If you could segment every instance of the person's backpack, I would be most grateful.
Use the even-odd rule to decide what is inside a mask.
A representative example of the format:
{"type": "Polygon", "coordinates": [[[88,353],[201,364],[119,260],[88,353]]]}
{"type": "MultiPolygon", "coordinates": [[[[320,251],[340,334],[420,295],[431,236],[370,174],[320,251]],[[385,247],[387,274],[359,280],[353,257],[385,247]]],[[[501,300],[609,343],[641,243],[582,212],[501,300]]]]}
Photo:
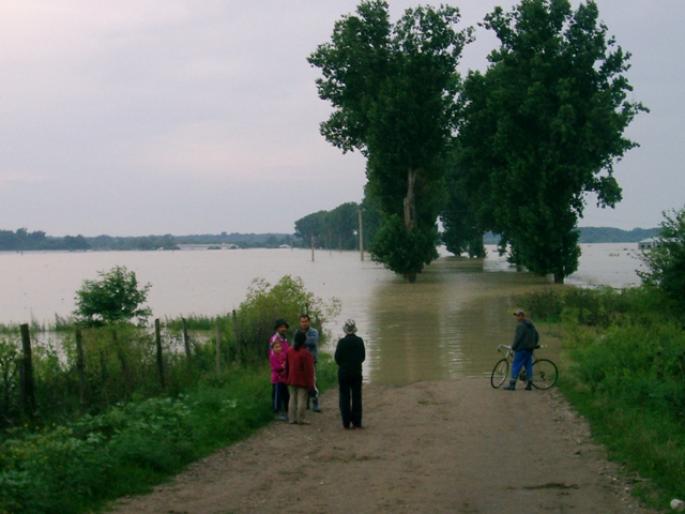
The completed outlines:
{"type": "Polygon", "coordinates": [[[534,347],[535,349],[540,348],[539,339],[539,334],[537,330],[534,326],[531,325],[531,327],[533,331],[534,347]]]}

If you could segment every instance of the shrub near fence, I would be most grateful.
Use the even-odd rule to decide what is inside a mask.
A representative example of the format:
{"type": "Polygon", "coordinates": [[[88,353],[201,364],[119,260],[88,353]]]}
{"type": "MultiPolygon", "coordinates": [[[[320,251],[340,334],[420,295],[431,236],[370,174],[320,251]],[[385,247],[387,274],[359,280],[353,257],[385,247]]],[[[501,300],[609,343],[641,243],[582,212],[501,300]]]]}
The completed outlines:
{"type": "Polygon", "coordinates": [[[572,320],[582,325],[596,327],[606,327],[614,323],[620,323],[629,318],[634,321],[644,320],[651,323],[656,317],[665,321],[674,317],[664,300],[657,292],[648,288],[629,288],[619,290],[607,287],[596,288],[552,287],[518,296],[514,299],[516,304],[523,306],[532,317],[540,321],[557,322],[564,320],[572,320]]]}

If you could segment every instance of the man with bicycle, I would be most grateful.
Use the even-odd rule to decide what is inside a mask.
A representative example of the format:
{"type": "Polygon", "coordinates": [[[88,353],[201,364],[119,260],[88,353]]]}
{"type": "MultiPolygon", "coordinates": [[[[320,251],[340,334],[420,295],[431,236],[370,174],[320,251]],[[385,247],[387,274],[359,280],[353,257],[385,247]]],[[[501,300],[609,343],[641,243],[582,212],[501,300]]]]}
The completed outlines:
{"type": "Polygon", "coordinates": [[[532,390],[533,364],[533,351],[539,347],[539,335],[534,325],[526,316],[525,312],[521,309],[516,309],[513,313],[518,322],[512,347],[512,351],[514,351],[514,357],[512,367],[512,373],[509,385],[503,389],[515,391],[516,382],[522,368],[525,366],[526,378],[527,383],[525,389],[532,390]]]}

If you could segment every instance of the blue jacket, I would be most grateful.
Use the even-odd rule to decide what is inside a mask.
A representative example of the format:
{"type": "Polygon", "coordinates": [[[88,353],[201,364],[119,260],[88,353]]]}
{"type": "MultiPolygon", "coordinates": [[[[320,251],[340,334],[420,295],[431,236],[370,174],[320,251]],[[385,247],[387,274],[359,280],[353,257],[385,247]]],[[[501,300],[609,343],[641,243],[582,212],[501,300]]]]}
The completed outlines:
{"type": "MultiPolygon", "coordinates": [[[[306,337],[305,346],[311,354],[316,364],[318,357],[318,351],[319,335],[318,331],[314,328],[310,327],[306,333],[305,332],[306,337]]],[[[298,328],[296,332],[300,332],[302,330],[298,328]]]]}

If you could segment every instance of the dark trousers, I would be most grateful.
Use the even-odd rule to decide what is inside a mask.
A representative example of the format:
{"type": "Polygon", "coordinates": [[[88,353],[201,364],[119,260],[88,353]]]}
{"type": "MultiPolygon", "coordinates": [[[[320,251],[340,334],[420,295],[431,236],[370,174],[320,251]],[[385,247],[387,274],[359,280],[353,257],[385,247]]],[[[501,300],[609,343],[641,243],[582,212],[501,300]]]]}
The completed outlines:
{"type": "Polygon", "coordinates": [[[279,383],[275,384],[272,384],[272,407],[274,412],[288,413],[289,393],[287,385],[283,383],[279,383]]]}
{"type": "Polygon", "coordinates": [[[338,375],[339,387],[339,403],[343,426],[348,427],[351,425],[358,427],[362,426],[362,374],[350,374],[339,371],[338,375]]]}

